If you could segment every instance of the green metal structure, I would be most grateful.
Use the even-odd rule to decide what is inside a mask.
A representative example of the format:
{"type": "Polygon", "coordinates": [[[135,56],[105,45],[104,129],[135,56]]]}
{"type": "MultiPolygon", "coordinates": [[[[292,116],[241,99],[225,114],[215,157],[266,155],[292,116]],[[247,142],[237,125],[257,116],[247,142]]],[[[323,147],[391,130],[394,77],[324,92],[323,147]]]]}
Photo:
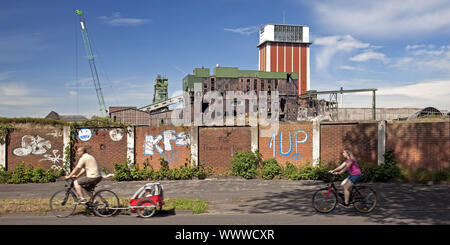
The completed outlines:
{"type": "Polygon", "coordinates": [[[81,31],[86,53],[88,57],[91,73],[95,87],[101,114],[103,117],[107,116],[107,111],[103,95],[101,89],[99,78],[95,63],[90,41],[88,35],[85,21],[83,12],[79,10],[75,10],[76,14],[78,15],[80,19],[81,31]]]}
{"type": "Polygon", "coordinates": [[[168,100],[168,79],[160,75],[159,74],[155,80],[154,89],[153,99],[152,103],[158,103],[163,101],[168,100]]]}

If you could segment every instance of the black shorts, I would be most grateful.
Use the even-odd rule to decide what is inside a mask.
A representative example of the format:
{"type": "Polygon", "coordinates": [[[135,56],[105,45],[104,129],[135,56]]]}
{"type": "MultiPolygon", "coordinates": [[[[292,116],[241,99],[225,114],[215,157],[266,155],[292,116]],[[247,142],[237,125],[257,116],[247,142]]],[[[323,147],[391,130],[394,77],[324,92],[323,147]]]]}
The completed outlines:
{"type": "Polygon", "coordinates": [[[84,177],[77,179],[79,185],[84,188],[87,189],[91,189],[89,188],[95,187],[95,185],[99,183],[102,179],[102,177],[100,176],[96,178],[93,178],[84,177]]]}

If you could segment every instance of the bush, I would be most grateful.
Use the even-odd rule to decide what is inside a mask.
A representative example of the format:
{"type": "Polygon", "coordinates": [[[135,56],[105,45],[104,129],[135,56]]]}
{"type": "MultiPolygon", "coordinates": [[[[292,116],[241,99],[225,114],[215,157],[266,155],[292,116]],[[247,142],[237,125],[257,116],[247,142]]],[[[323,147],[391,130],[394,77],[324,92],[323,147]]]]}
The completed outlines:
{"type": "Polygon", "coordinates": [[[306,165],[304,165],[299,168],[300,176],[301,179],[308,180],[317,180],[326,178],[328,173],[329,169],[324,166],[318,166],[314,167],[308,164],[306,165]]]}
{"type": "Polygon", "coordinates": [[[0,184],[11,184],[34,183],[41,183],[54,182],[58,177],[62,176],[59,171],[53,169],[45,170],[41,167],[34,168],[31,166],[26,166],[25,162],[20,162],[13,171],[6,171],[2,166],[0,169],[0,184]]]}
{"type": "Polygon", "coordinates": [[[6,171],[6,169],[2,166],[0,166],[0,184],[6,184],[10,181],[9,180],[11,177],[12,172],[8,171],[6,171]]]}
{"type": "Polygon", "coordinates": [[[196,177],[200,179],[205,179],[209,172],[202,167],[193,167],[185,165],[178,168],[172,169],[169,168],[169,163],[163,158],[159,158],[161,167],[158,171],[154,171],[153,167],[147,162],[149,161],[144,162],[144,169],[139,169],[137,165],[130,168],[128,162],[124,163],[114,163],[114,179],[117,181],[130,181],[153,180],[183,180],[192,179],[196,177]]]}
{"type": "Polygon", "coordinates": [[[404,180],[416,182],[421,183],[425,183],[429,181],[437,182],[444,181],[450,181],[450,169],[442,170],[430,170],[423,168],[416,169],[408,168],[403,168],[401,171],[402,179],[404,180]]]}
{"type": "Polygon", "coordinates": [[[277,161],[275,159],[271,158],[262,162],[262,177],[267,180],[273,179],[274,177],[279,175],[283,172],[281,166],[279,166],[277,161]]]}
{"type": "Polygon", "coordinates": [[[297,167],[290,163],[291,162],[286,162],[285,164],[285,168],[283,168],[282,176],[290,180],[299,180],[301,179],[300,174],[297,167]]]}
{"type": "Polygon", "coordinates": [[[261,160],[261,156],[259,152],[245,151],[247,152],[241,152],[234,155],[232,159],[232,164],[231,168],[232,172],[232,175],[236,176],[240,176],[246,179],[251,179],[256,177],[257,175],[257,169],[258,165],[261,160]]]}

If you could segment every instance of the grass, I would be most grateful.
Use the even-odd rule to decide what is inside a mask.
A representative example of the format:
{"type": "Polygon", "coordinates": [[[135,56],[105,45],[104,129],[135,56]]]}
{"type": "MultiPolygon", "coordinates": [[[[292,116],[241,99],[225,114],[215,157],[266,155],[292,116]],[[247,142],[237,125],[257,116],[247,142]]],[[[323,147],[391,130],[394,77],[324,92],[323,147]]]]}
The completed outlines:
{"type": "MultiPolygon", "coordinates": [[[[23,214],[46,215],[51,213],[49,205],[49,199],[37,198],[33,198],[31,199],[0,199],[0,215],[5,214],[12,213],[23,214]]],[[[186,210],[191,211],[195,214],[206,213],[207,211],[207,203],[201,200],[195,200],[183,198],[168,198],[164,200],[165,204],[163,207],[163,211],[166,210],[186,210]]],[[[121,197],[120,200],[120,204],[125,208],[129,203],[130,199],[121,197]]],[[[77,208],[77,212],[84,212],[85,210],[84,206],[80,206],[77,208]]],[[[124,213],[129,213],[127,212],[121,212],[124,213]]]]}

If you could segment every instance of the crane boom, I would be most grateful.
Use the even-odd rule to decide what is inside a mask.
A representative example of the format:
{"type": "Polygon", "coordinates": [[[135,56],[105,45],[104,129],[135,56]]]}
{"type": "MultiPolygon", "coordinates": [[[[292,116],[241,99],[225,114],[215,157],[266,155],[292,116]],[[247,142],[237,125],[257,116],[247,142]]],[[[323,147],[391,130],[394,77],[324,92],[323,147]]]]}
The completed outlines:
{"type": "Polygon", "coordinates": [[[84,16],[82,11],[76,9],[75,13],[79,16],[80,20],[81,31],[84,44],[88,58],[91,71],[91,73],[96,91],[98,101],[100,109],[102,116],[107,116],[107,111],[103,95],[100,84],[100,80],[99,79],[98,74],[95,63],[90,41],[88,35],[85,21],[84,16]]]}

